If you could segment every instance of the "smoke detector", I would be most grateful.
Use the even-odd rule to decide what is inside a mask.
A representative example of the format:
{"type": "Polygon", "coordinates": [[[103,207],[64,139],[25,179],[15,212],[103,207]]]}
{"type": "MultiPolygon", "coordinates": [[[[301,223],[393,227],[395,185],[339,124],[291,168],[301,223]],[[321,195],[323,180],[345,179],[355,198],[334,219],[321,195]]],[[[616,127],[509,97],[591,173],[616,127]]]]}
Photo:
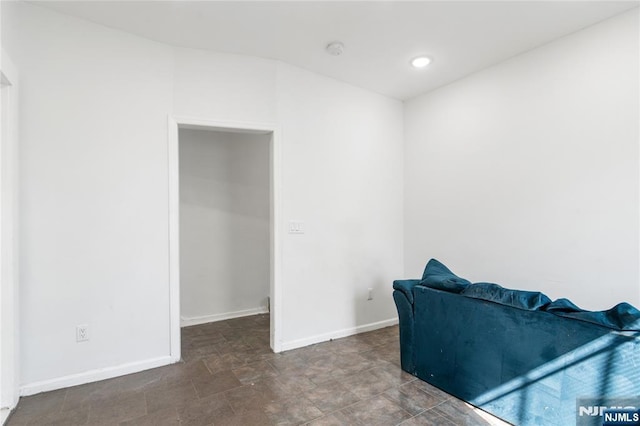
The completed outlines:
{"type": "Polygon", "coordinates": [[[328,54],[332,56],[339,56],[343,53],[344,49],[344,45],[342,42],[336,41],[328,44],[325,49],[328,54]]]}

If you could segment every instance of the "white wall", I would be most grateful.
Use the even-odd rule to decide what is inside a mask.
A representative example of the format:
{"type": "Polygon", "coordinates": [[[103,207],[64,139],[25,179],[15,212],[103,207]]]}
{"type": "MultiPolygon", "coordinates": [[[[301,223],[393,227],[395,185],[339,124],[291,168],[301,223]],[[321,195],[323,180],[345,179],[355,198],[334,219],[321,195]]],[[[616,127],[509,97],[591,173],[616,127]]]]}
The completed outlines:
{"type": "Polygon", "coordinates": [[[167,115],[173,114],[215,120],[275,123],[280,130],[281,160],[281,230],[286,230],[286,220],[298,219],[306,221],[306,235],[284,235],[281,289],[284,296],[282,347],[294,347],[391,322],[396,316],[390,289],[391,280],[402,275],[402,103],[274,61],[168,47],[20,2],[3,3],[3,44],[23,73],[24,89],[21,93],[21,255],[22,393],[33,393],[169,361],[167,115]],[[75,325],[89,324],[90,342],[75,343],[75,325]],[[366,288],[375,288],[375,300],[366,303],[366,288]]]}
{"type": "Polygon", "coordinates": [[[181,129],[179,135],[180,182],[180,264],[181,316],[185,324],[201,323],[258,311],[266,312],[270,281],[270,135],[221,132],[181,129]]]}
{"type": "Polygon", "coordinates": [[[639,70],[638,11],[634,10],[524,54],[405,103],[405,275],[419,277],[426,261],[434,256],[473,281],[493,281],[509,287],[544,291],[552,298],[567,297],[586,309],[606,309],[623,300],[640,306],[638,233],[639,207],[639,70]]]}
{"type": "Polygon", "coordinates": [[[276,62],[262,59],[236,55],[222,54],[192,49],[174,48],[174,85],[173,95],[174,99],[173,110],[175,115],[214,119],[220,121],[263,122],[270,123],[276,122],[276,62]]]}
{"type": "Polygon", "coordinates": [[[98,369],[119,367],[138,362],[147,363],[169,355],[167,204],[167,114],[171,109],[172,65],[171,48],[78,20],[61,16],[21,2],[3,3],[3,45],[21,70],[20,113],[20,258],[21,383],[36,388],[44,381],[53,380],[98,369]],[[89,325],[89,342],[75,343],[75,331],[78,324],[89,325]]]}
{"type": "Polygon", "coordinates": [[[391,281],[402,275],[402,103],[280,63],[278,74],[278,113],[284,141],[282,150],[283,212],[287,220],[301,220],[305,222],[305,235],[287,235],[283,243],[284,308],[283,318],[284,348],[293,347],[321,340],[336,330],[352,329],[364,325],[393,318],[397,316],[391,295],[391,281]],[[372,301],[367,300],[367,288],[373,288],[375,295],[372,301]]]}

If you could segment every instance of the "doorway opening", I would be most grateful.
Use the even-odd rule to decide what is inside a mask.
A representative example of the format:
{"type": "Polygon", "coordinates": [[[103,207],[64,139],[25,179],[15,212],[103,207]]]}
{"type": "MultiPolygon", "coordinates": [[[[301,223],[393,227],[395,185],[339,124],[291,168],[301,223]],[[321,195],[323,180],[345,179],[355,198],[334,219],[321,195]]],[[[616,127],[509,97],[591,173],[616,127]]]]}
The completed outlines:
{"type": "MultiPolygon", "coordinates": [[[[194,341],[192,334],[201,334],[208,329],[214,331],[235,325],[258,324],[266,331],[268,323],[268,341],[263,333],[260,344],[267,345],[275,352],[280,352],[280,318],[281,306],[278,282],[279,268],[278,206],[279,192],[279,147],[275,125],[250,123],[231,123],[172,116],[169,120],[169,145],[170,321],[171,357],[174,362],[193,355],[187,343],[194,341]]],[[[194,340],[208,342],[205,337],[194,340]]]]}

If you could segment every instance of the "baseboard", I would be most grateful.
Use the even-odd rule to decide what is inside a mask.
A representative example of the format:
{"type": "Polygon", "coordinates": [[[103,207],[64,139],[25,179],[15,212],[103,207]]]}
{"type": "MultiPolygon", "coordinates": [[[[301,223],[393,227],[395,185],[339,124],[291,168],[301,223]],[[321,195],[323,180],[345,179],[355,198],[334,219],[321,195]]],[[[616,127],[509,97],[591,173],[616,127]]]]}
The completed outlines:
{"type": "Polygon", "coordinates": [[[170,355],[157,358],[124,364],[117,366],[91,370],[84,372],[47,380],[32,383],[21,386],[20,391],[20,396],[26,396],[48,391],[74,386],[130,374],[174,363],[170,355]]]}
{"type": "Polygon", "coordinates": [[[4,425],[10,415],[12,410],[8,408],[3,408],[1,409],[0,410],[0,425],[4,425]]]}
{"type": "Polygon", "coordinates": [[[306,346],[327,341],[370,331],[391,326],[398,324],[398,317],[386,320],[367,324],[350,328],[344,329],[300,339],[287,342],[282,342],[281,349],[284,351],[295,349],[306,346]]]}
{"type": "Polygon", "coordinates": [[[185,327],[230,319],[243,317],[248,316],[261,314],[268,313],[267,307],[259,307],[250,309],[239,311],[211,315],[195,317],[181,317],[181,327],[185,327]]]}

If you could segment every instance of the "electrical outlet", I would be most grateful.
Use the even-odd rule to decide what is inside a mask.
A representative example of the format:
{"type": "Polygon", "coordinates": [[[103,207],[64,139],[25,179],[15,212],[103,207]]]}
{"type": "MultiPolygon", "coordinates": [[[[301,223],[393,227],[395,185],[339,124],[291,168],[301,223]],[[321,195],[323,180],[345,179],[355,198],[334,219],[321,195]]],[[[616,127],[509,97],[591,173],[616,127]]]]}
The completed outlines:
{"type": "Polygon", "coordinates": [[[368,296],[367,300],[373,300],[373,288],[368,288],[368,296]]]}
{"type": "Polygon", "coordinates": [[[76,330],[76,341],[79,342],[88,341],[89,339],[89,332],[88,325],[84,324],[86,325],[77,325],[76,330]]]}

